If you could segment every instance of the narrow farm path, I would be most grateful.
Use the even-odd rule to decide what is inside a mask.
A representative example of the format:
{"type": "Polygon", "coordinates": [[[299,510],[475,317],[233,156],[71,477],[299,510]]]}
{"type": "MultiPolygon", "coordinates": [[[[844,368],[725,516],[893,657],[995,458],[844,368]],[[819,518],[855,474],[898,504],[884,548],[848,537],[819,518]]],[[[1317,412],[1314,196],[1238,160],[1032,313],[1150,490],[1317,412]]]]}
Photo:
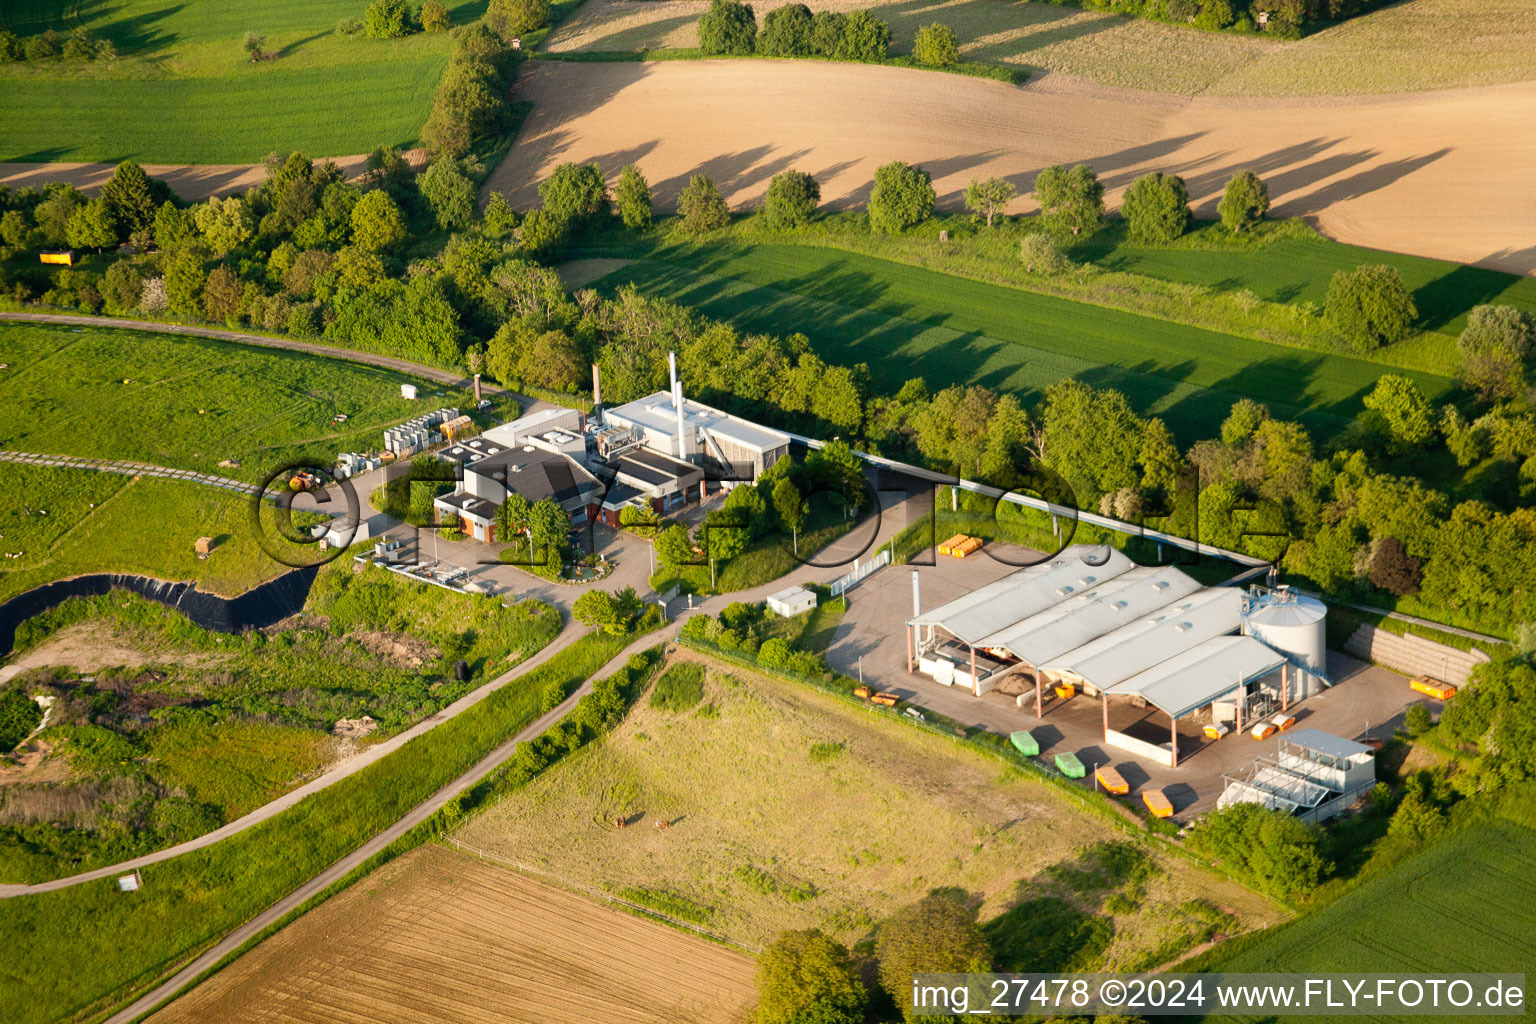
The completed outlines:
{"type": "MultiPolygon", "coordinates": [[[[247,942],[362,865],[456,797],[486,777],[515,753],[518,744],[536,739],[572,710],[581,697],[592,691],[593,681],[618,671],[632,654],[674,637],[681,624],[675,622],[661,631],[639,638],[584,681],[567,699],[507,740],[461,776],[447,784],[395,823],[303,884],[235,930],[162,983],[107,1019],[105,1024],[129,1024],[174,998],[247,942]]],[[[518,667],[525,670],[569,643],[578,631],[568,628],[536,658],[518,667]]],[[[487,685],[493,689],[501,679],[487,685]]]]}
{"type": "Polygon", "coordinates": [[[23,452],[0,451],[0,461],[47,467],[65,468],[112,473],[133,477],[144,476],[202,484],[249,495],[259,493],[259,488],[255,485],[201,472],[137,462],[23,452]]]}

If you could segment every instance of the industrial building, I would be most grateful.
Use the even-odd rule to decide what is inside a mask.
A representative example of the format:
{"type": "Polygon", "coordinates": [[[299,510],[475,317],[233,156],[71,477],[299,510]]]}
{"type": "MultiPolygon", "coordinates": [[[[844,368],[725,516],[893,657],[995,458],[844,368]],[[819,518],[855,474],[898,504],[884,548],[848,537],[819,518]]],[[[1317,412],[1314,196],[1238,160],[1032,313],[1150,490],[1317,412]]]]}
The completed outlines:
{"type": "Polygon", "coordinates": [[[671,369],[671,389],[602,411],[603,421],[609,436],[602,440],[600,449],[635,444],[705,468],[713,479],[731,481],[755,481],[759,475],[789,453],[791,439],[787,434],[749,422],[684,398],[673,355],[669,354],[671,369]]]}
{"type": "Polygon", "coordinates": [[[1238,803],[1255,803],[1268,808],[1290,812],[1308,822],[1320,822],[1339,814],[1376,785],[1374,751],[1369,746],[1313,729],[1302,729],[1280,736],[1275,754],[1257,758],[1253,764],[1224,776],[1225,786],[1216,806],[1225,807],[1238,803]]]}
{"type": "Polygon", "coordinates": [[[440,521],[458,519],[465,535],[488,542],[498,541],[495,530],[495,513],[511,491],[523,495],[530,503],[549,498],[566,510],[575,525],[580,525],[597,516],[604,489],[600,481],[577,461],[554,446],[529,443],[508,447],[482,436],[450,446],[441,453],[443,457],[462,465],[461,486],[454,494],[438,497],[434,503],[440,521]]]}
{"type": "Polygon", "coordinates": [[[1015,702],[1044,716],[1048,691],[1056,701],[1083,694],[1102,702],[1103,742],[1172,768],[1179,763],[1178,721],[1195,715],[1216,726],[1235,728],[1306,697],[1325,684],[1323,605],[1287,589],[1204,587],[1176,567],[1139,567],[1118,550],[1078,545],[924,613],[920,607],[919,584],[914,570],[914,617],[907,622],[908,668],[945,685],[962,686],[978,697],[1010,679],[1031,685],[1015,702]],[[1161,729],[1148,720],[1153,710],[1167,717],[1161,729]]]}

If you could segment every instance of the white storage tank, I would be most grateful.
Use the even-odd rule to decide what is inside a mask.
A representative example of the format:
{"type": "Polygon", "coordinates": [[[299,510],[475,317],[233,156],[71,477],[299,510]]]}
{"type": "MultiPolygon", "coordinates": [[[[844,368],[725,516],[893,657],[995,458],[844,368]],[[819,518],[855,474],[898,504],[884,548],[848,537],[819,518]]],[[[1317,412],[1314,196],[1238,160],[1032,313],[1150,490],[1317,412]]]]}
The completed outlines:
{"type": "Polygon", "coordinates": [[[1288,587],[1269,589],[1255,587],[1249,596],[1242,630],[1289,658],[1293,667],[1291,692],[1294,699],[1312,696],[1326,684],[1327,671],[1326,650],[1326,604],[1288,587]]]}

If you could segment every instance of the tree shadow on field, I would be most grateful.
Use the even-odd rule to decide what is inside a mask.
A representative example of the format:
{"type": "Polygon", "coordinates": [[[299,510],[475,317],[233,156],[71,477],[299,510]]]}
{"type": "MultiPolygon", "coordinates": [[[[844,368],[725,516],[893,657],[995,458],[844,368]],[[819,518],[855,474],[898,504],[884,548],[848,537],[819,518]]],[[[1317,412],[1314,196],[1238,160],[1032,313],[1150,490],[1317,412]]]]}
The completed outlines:
{"type": "Polygon", "coordinates": [[[705,174],[711,177],[729,203],[740,204],[740,193],[755,193],[765,189],[769,180],[775,175],[793,166],[794,162],[807,156],[810,151],[803,149],[775,156],[773,146],[763,145],[741,152],[716,156],[684,173],[653,183],[652,190],[657,205],[674,209],[682,191],[694,175],[705,174]]]}
{"type": "Polygon", "coordinates": [[[1512,284],[1511,276],[1503,272],[1474,266],[1457,265],[1447,273],[1415,290],[1413,295],[1424,329],[1438,330],[1469,311],[1475,306],[1493,301],[1512,284]]]}
{"type": "Polygon", "coordinates": [[[893,52],[909,53],[918,28],[937,20],[955,29],[965,60],[1009,62],[1034,50],[1096,34],[1116,26],[1117,22],[1112,16],[1086,17],[1080,9],[1036,3],[999,3],[995,0],[969,0],[963,3],[938,4],[928,0],[907,0],[872,8],[870,13],[891,25],[893,52]],[[987,37],[994,41],[971,45],[987,37]]]}
{"type": "MultiPolygon", "coordinates": [[[[143,56],[168,48],[179,40],[179,35],[156,29],[154,25],[181,12],[186,5],[176,5],[149,11],[101,25],[96,31],[97,35],[112,42],[120,56],[143,56]]],[[[98,15],[78,9],[69,17],[72,24],[85,24],[98,15]]],[[[104,13],[112,6],[102,0],[84,6],[99,8],[104,13]]]]}
{"type": "Polygon", "coordinates": [[[287,57],[309,43],[328,37],[332,33],[326,32],[320,32],[309,36],[290,42],[277,51],[276,60],[287,57]]]}

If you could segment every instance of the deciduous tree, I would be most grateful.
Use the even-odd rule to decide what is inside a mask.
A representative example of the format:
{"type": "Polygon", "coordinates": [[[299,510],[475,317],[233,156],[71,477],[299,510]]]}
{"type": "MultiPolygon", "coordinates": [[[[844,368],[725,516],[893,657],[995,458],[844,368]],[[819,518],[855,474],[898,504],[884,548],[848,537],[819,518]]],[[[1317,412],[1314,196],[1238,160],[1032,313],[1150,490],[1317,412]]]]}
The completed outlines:
{"type": "Polygon", "coordinates": [[[1157,172],[1152,172],[1137,178],[1127,190],[1123,199],[1121,211],[1128,224],[1128,233],[1132,241],[1144,244],[1167,244],[1184,233],[1191,219],[1187,188],[1182,178],[1157,172]]]}
{"type": "Polygon", "coordinates": [[[951,67],[959,61],[958,40],[954,31],[946,25],[936,22],[919,28],[916,33],[913,50],[913,57],[921,63],[935,67],[951,67]]]}
{"type": "Polygon", "coordinates": [[[877,169],[869,202],[869,215],[873,230],[889,233],[898,233],[931,217],[937,195],[927,171],[900,161],[892,161],[877,169]]]}
{"type": "Polygon", "coordinates": [[[753,8],[736,0],[712,0],[709,9],[700,16],[698,22],[698,35],[701,52],[708,55],[742,55],[754,52],[757,29],[753,8]]]}
{"type": "Polygon", "coordinates": [[[757,979],[758,993],[757,1024],[859,1024],[863,1021],[867,995],[845,947],[815,929],[783,933],[759,958],[757,979]]]}
{"type": "Polygon", "coordinates": [[[995,216],[1001,213],[1017,194],[1017,188],[1010,182],[1003,178],[994,176],[984,180],[971,179],[965,190],[964,197],[966,206],[976,214],[985,217],[986,225],[991,228],[995,216]]]}
{"type": "Polygon", "coordinates": [[[626,228],[634,230],[649,226],[652,220],[652,195],[648,184],[643,174],[636,164],[630,163],[622,167],[615,191],[615,203],[620,217],[626,228]]]}
{"type": "Polygon", "coordinates": [[[1269,209],[1270,201],[1267,185],[1251,170],[1243,170],[1236,173],[1227,184],[1222,198],[1218,204],[1218,211],[1224,226],[1235,234],[1259,222],[1269,209]]]}
{"type": "Polygon", "coordinates": [[[708,174],[696,174],[691,177],[689,184],[680,195],[677,208],[682,217],[681,228],[687,234],[697,235],[725,227],[729,222],[729,210],[723,197],[713,179],[708,174]]]}
{"type": "Polygon", "coordinates": [[[1085,232],[1091,234],[1099,228],[1104,216],[1103,187],[1090,166],[1079,164],[1069,169],[1062,165],[1045,168],[1036,178],[1034,193],[1042,211],[1043,218],[1052,229],[1068,231],[1075,236],[1085,232]]]}
{"type": "Polygon", "coordinates": [[[778,229],[786,229],[805,225],[813,218],[821,197],[820,187],[813,176],[807,173],[791,169],[782,172],[774,176],[768,187],[762,211],[763,218],[769,226],[778,229]]]}
{"type": "Polygon", "coordinates": [[[880,924],[876,933],[875,951],[882,985],[897,1003],[905,1020],[916,1021],[926,1019],[916,1014],[912,997],[912,976],[919,973],[968,973],[989,971],[992,967],[990,946],[976,921],[976,913],[959,894],[941,892],[932,894],[897,912],[880,924]]]}
{"type": "Polygon", "coordinates": [[[1331,279],[1324,307],[1325,316],[1351,348],[1363,352],[1407,338],[1417,314],[1416,306],[1398,269],[1384,264],[1358,266],[1354,271],[1337,271],[1331,279]]]}

